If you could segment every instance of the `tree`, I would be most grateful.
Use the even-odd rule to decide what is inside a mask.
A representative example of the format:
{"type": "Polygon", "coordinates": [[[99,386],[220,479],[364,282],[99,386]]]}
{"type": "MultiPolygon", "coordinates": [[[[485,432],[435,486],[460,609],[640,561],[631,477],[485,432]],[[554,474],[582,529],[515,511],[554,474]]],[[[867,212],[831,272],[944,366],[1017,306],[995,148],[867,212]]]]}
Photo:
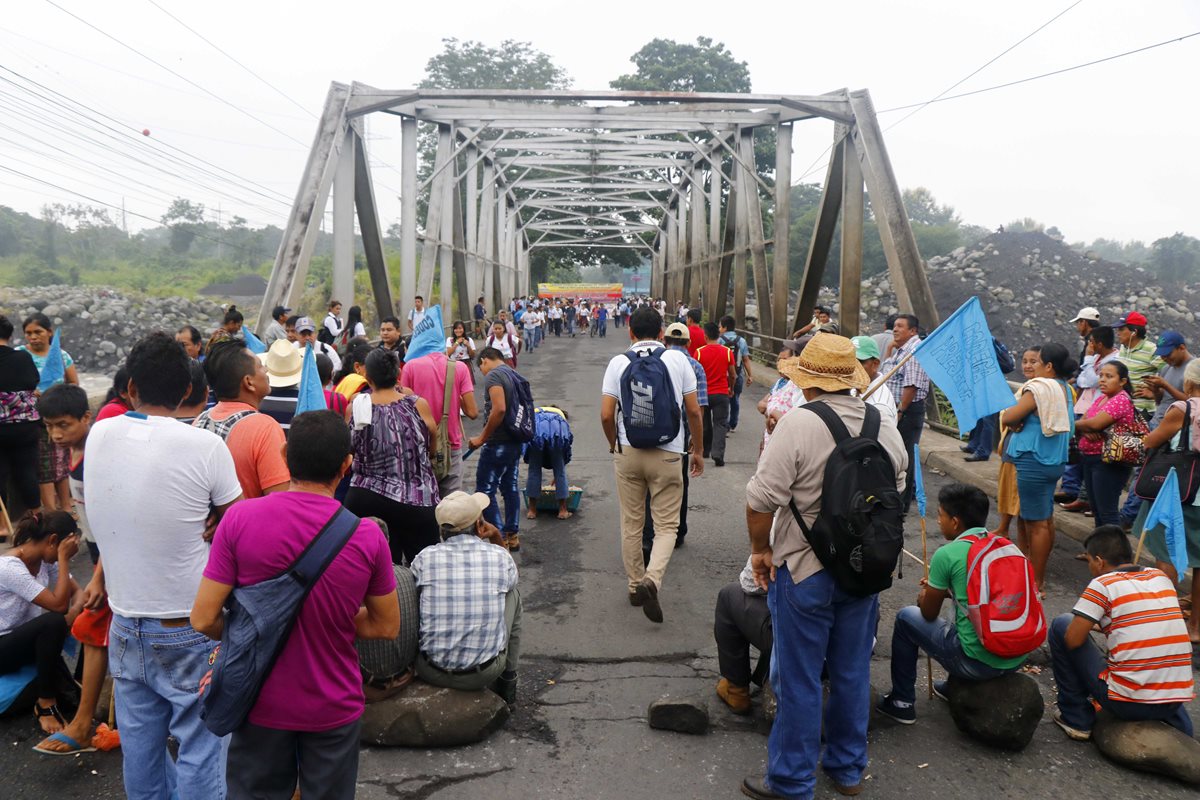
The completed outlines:
{"type": "Polygon", "coordinates": [[[1178,232],[1171,236],[1158,239],[1153,244],[1149,263],[1159,279],[1165,281],[1181,282],[1193,280],[1200,269],[1200,240],[1178,232]]]}
{"type": "Polygon", "coordinates": [[[959,225],[959,220],[953,208],[948,205],[939,205],[930,190],[924,187],[918,187],[914,189],[905,189],[902,193],[902,200],[907,214],[911,223],[925,225],[959,225]]]}
{"type": "Polygon", "coordinates": [[[715,92],[745,93],[750,91],[751,81],[747,62],[736,60],[723,43],[714,44],[710,37],[698,37],[695,44],[682,44],[669,39],[654,38],[630,58],[636,69],[634,73],[623,75],[610,82],[611,88],[628,91],[715,92]]]}
{"type": "Polygon", "coordinates": [[[170,229],[170,248],[176,253],[181,255],[187,252],[204,222],[204,206],[200,204],[195,204],[185,198],[176,198],[161,219],[162,223],[170,229]]]}
{"type": "Polygon", "coordinates": [[[445,38],[443,51],[429,59],[426,66],[426,77],[417,85],[421,88],[442,89],[570,89],[572,81],[565,69],[553,63],[549,55],[533,48],[530,43],[505,40],[496,49],[472,40],[460,42],[457,38],[445,38]]]}

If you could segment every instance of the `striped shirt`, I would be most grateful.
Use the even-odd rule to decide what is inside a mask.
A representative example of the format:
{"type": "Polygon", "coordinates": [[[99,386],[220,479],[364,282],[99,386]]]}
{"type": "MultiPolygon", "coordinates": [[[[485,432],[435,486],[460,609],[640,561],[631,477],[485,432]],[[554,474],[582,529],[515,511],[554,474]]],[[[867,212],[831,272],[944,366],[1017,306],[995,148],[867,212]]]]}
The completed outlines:
{"type": "MultiPolygon", "coordinates": [[[[912,402],[923,402],[928,395],[930,384],[929,378],[915,358],[911,358],[887,380],[887,385],[898,404],[906,387],[913,386],[916,390],[912,402]]],[[[917,348],[921,340],[914,335],[905,345],[894,350],[891,356],[883,362],[879,370],[881,374],[886,374],[917,348]]]]}
{"type": "Polygon", "coordinates": [[[1191,661],[1191,646],[1174,585],[1162,571],[1151,568],[1128,567],[1098,577],[1092,580],[1073,609],[1074,614],[1096,622],[1107,637],[1108,651],[1107,669],[1100,675],[1107,681],[1109,699],[1128,702],[1159,704],[1191,701],[1194,695],[1191,661]]]}
{"type": "Polygon", "coordinates": [[[290,387],[271,387],[271,393],[260,401],[259,411],[275,419],[287,435],[290,429],[290,424],[295,414],[298,400],[299,386],[290,387]]]}
{"type": "MultiPolygon", "coordinates": [[[[1162,359],[1154,355],[1156,345],[1148,340],[1144,340],[1134,347],[1120,346],[1118,354],[1118,359],[1125,364],[1129,372],[1129,379],[1135,390],[1141,387],[1142,382],[1145,378],[1156,375],[1164,363],[1162,359]]],[[[1135,409],[1153,414],[1157,405],[1153,398],[1134,398],[1135,409]]]]}

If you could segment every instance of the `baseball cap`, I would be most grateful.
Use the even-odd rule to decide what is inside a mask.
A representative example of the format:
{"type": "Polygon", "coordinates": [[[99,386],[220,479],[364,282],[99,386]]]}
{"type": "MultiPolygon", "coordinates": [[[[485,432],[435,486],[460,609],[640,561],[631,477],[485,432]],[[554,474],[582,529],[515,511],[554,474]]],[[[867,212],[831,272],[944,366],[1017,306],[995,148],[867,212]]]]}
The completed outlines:
{"type": "Polygon", "coordinates": [[[851,339],[856,351],[856,357],[859,361],[863,361],[871,359],[880,359],[881,355],[878,345],[871,336],[856,336],[851,339]]]}
{"type": "Polygon", "coordinates": [[[272,319],[278,319],[279,316],[283,314],[289,313],[292,309],[288,307],[282,305],[278,305],[273,308],[272,313],[272,319]]]}
{"type": "Polygon", "coordinates": [[[1144,327],[1148,325],[1147,318],[1139,312],[1135,311],[1131,311],[1124,315],[1116,322],[1111,325],[1114,329],[1123,327],[1129,325],[1136,325],[1144,327]]]}
{"type": "Polygon", "coordinates": [[[1099,323],[1100,319],[1100,313],[1098,309],[1094,307],[1083,307],[1070,322],[1074,323],[1083,320],[1095,323],[1099,323]]]}
{"type": "Polygon", "coordinates": [[[316,330],[316,327],[313,321],[310,317],[305,316],[299,319],[296,324],[295,329],[298,333],[305,332],[312,332],[316,330]]]}
{"type": "Polygon", "coordinates": [[[1167,330],[1160,335],[1157,341],[1157,346],[1154,352],[1155,356],[1162,357],[1166,356],[1179,346],[1185,344],[1185,337],[1178,331],[1167,330]]]}
{"type": "Polygon", "coordinates": [[[449,531],[461,531],[469,528],[476,522],[490,503],[490,499],[487,494],[481,493],[468,494],[461,491],[454,491],[442,499],[435,508],[435,519],[440,527],[449,531]]]}
{"type": "Polygon", "coordinates": [[[675,322],[671,324],[666,328],[665,335],[667,338],[690,339],[690,333],[687,326],[682,323],[675,322]]]}

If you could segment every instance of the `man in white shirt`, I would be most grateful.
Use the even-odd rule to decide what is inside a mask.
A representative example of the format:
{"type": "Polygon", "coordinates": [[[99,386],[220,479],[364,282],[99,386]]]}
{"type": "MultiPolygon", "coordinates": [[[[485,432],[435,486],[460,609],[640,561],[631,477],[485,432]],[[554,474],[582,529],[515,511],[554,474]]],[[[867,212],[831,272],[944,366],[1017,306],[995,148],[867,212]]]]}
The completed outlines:
{"type": "Polygon", "coordinates": [[[562,331],[563,310],[562,308],[561,301],[557,301],[548,308],[547,315],[553,332],[556,337],[561,337],[562,331]]]}
{"type": "Polygon", "coordinates": [[[522,316],[521,322],[525,332],[524,339],[528,350],[532,351],[536,349],[539,343],[537,333],[539,322],[539,312],[531,308],[526,310],[522,316]]]}
{"type": "Polygon", "coordinates": [[[859,336],[851,339],[856,351],[856,358],[863,367],[872,383],[868,388],[870,395],[866,398],[866,402],[877,407],[884,421],[890,420],[894,426],[897,420],[896,402],[893,395],[886,383],[880,383],[878,379],[881,360],[879,348],[873,337],[867,336],[859,336]]]}
{"type": "Polygon", "coordinates": [[[680,424],[675,438],[657,448],[634,448],[626,433],[624,415],[635,409],[618,410],[622,389],[622,378],[632,363],[628,354],[623,353],[610,359],[602,384],[601,423],[615,458],[614,464],[621,514],[622,556],[628,579],[629,600],[632,606],[640,606],[651,621],[661,624],[663,617],[658,595],[676,541],[683,488],[681,460],[687,457],[684,423],[691,434],[691,478],[703,474],[704,465],[698,445],[704,440],[702,418],[696,395],[697,387],[696,375],[685,353],[663,348],[662,316],[652,309],[641,309],[632,316],[630,325],[631,353],[644,358],[646,353],[662,349],[661,362],[666,367],[675,400],[680,406],[680,424]],[[648,565],[643,563],[642,536],[648,491],[655,535],[648,565]]]}
{"type": "Polygon", "coordinates": [[[114,615],[109,638],[109,661],[117,692],[125,791],[130,798],[187,800],[224,797],[226,788],[222,740],[209,731],[200,718],[202,677],[211,669],[212,642],[192,628],[188,619],[208,556],[208,544],[218,519],[242,495],[232,458],[220,437],[170,418],[190,388],[189,359],[172,337],[156,332],[136,343],[128,357],[129,395],[134,411],[94,425],[85,448],[88,521],[103,555],[103,575],[89,586],[89,592],[105,590],[114,615]],[[167,731],[179,741],[179,759],[171,763],[166,740],[167,731]]]}
{"type": "Polygon", "coordinates": [[[414,307],[409,311],[407,324],[410,335],[414,331],[415,327],[423,321],[428,310],[424,307],[424,301],[422,296],[418,295],[414,297],[414,307]]]}

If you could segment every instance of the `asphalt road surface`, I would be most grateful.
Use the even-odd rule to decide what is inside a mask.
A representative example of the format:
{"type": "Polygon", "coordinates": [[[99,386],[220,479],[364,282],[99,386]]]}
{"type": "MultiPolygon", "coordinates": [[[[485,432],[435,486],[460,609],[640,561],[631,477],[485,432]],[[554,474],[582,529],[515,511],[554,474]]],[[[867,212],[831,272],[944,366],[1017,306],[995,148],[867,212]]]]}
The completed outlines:
{"type": "MultiPolygon", "coordinates": [[[[708,464],[704,475],[692,482],[688,543],[674,554],[660,595],[666,623],[656,626],[628,604],[619,548],[618,511],[611,461],[598,420],[601,376],[608,359],[628,346],[628,331],[609,327],[608,338],[555,338],[520,361],[538,402],[556,404],[569,411],[576,442],[569,480],[585,489],[581,512],[567,522],[545,514],[532,524],[521,518],[522,551],[516,555],[525,607],[519,707],[507,726],[483,743],[443,750],[363,749],[358,796],[364,800],[480,798],[734,798],[743,776],[765,768],[766,739],[756,718],[738,718],[713,705],[713,730],[703,737],[650,730],[645,720],[648,703],[665,694],[713,698],[717,674],[712,629],[714,599],[721,586],[736,579],[748,553],[744,516],[744,486],[753,470],[763,423],[753,407],[766,388],[755,384],[745,391],[741,426],[731,437],[724,469],[708,464]]],[[[1155,776],[1131,772],[1107,762],[1091,745],[1071,742],[1049,721],[1055,690],[1045,658],[1034,657],[1047,712],[1030,747],[1018,754],[993,751],[960,735],[941,701],[918,700],[918,723],[910,728],[882,722],[871,733],[865,798],[1044,798],[1101,792],[1114,797],[1195,798],[1195,790],[1155,776]]],[[[55,758],[36,755],[29,750],[39,740],[33,718],[0,719],[0,798],[122,798],[120,753],[55,758]]],[[[892,620],[898,608],[915,601],[921,566],[906,562],[903,579],[883,595],[879,640],[872,667],[873,685],[886,692],[892,620]]],[[[1049,615],[1068,611],[1088,579],[1085,565],[1072,559],[1079,546],[1063,537],[1053,554],[1046,606],[1049,615]]],[[[921,534],[915,515],[907,529],[908,550],[921,553],[921,534]]],[[[945,477],[926,473],[926,488],[932,502],[945,477]]],[[[829,782],[820,780],[817,797],[836,797],[829,782]]],[[[938,546],[931,506],[930,550],[938,546]]],[[[467,486],[473,485],[474,459],[468,461],[467,486]]],[[[86,558],[80,557],[77,575],[87,571],[86,558]]],[[[917,686],[925,684],[923,660],[917,686]]]]}

